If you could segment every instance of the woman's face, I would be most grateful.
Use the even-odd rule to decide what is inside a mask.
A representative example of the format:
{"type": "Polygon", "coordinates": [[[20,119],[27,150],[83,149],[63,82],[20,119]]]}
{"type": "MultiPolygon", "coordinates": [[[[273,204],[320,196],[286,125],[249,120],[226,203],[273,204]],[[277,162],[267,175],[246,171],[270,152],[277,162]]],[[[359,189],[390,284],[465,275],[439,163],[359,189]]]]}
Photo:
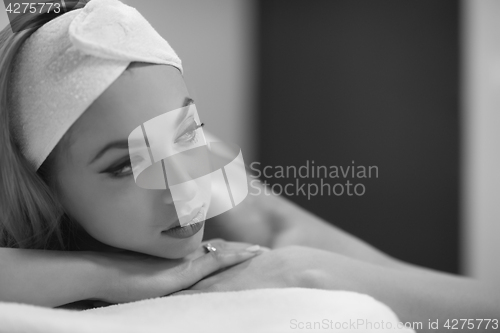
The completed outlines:
{"type": "MultiPolygon", "coordinates": [[[[128,137],[132,130],[149,120],[166,112],[183,107],[190,98],[183,79],[178,69],[167,65],[136,64],[125,72],[102,94],[93,103],[73,125],[69,132],[69,141],[62,153],[56,157],[58,192],[65,210],[92,237],[105,244],[114,247],[172,259],[184,257],[199,247],[203,236],[203,228],[191,235],[183,238],[175,237],[164,231],[179,224],[178,216],[169,190],[156,190],[140,188],[135,182],[131,167],[128,146],[128,137]],[[118,144],[109,146],[112,142],[118,144]],[[107,146],[111,148],[103,150],[107,146]]],[[[209,185],[194,182],[191,187],[186,187],[185,195],[187,203],[184,207],[183,215],[193,216],[203,205],[207,211],[210,203],[209,185]]],[[[174,143],[175,136],[184,119],[178,119],[171,127],[164,129],[170,139],[166,142],[174,152],[178,143],[174,143]]],[[[188,118],[188,114],[182,114],[182,118],[188,118]]]]}

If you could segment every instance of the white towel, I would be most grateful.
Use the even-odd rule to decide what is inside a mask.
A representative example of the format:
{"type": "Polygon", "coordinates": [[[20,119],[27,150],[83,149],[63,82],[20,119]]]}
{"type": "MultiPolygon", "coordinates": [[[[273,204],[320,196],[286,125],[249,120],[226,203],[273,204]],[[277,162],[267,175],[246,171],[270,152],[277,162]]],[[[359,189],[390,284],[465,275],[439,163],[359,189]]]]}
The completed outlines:
{"type": "Polygon", "coordinates": [[[81,311],[47,308],[24,304],[0,302],[0,333],[103,333],[143,333],[194,332],[198,333],[223,332],[240,333],[306,332],[415,332],[408,328],[397,328],[399,320],[390,308],[367,295],[351,292],[296,288],[262,289],[233,292],[222,292],[163,297],[81,311]]]}

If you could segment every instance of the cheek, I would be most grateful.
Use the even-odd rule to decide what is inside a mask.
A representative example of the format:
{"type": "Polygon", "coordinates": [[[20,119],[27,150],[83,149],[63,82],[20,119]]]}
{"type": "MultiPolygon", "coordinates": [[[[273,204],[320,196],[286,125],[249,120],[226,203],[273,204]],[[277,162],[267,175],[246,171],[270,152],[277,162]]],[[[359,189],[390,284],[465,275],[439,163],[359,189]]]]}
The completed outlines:
{"type": "Polygon", "coordinates": [[[73,187],[79,190],[69,191],[67,195],[69,205],[69,211],[90,235],[102,242],[119,245],[125,241],[129,243],[134,240],[139,240],[141,234],[147,232],[148,221],[153,218],[152,200],[148,199],[147,195],[134,183],[133,179],[123,179],[114,181],[98,179],[79,182],[73,187]]]}

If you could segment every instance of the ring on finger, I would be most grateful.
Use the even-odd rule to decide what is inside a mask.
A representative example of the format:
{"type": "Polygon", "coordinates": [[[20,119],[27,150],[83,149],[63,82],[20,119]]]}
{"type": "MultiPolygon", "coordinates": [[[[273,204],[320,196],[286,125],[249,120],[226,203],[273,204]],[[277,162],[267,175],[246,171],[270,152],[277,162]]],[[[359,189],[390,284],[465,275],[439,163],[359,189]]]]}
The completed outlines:
{"type": "Polygon", "coordinates": [[[217,250],[216,248],[209,243],[208,242],[205,246],[204,244],[204,247],[206,251],[206,253],[212,252],[216,252],[217,250]]]}

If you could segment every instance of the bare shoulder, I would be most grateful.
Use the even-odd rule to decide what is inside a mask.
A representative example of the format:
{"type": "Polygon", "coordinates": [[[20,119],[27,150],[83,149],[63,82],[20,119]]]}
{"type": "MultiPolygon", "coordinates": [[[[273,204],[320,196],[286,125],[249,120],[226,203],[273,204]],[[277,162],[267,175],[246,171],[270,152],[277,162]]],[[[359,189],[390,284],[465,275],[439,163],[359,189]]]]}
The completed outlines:
{"type": "MultiPolygon", "coordinates": [[[[262,191],[258,193],[249,191],[249,193],[244,201],[234,208],[214,218],[207,220],[205,228],[205,239],[220,238],[232,241],[238,241],[259,244],[270,248],[274,247],[278,238],[282,236],[286,232],[299,226],[303,226],[300,221],[304,221],[304,217],[307,216],[309,225],[314,224],[309,213],[299,206],[287,199],[281,196],[269,195],[262,191]]],[[[264,189],[263,184],[254,179],[252,186],[264,189]]]]}

